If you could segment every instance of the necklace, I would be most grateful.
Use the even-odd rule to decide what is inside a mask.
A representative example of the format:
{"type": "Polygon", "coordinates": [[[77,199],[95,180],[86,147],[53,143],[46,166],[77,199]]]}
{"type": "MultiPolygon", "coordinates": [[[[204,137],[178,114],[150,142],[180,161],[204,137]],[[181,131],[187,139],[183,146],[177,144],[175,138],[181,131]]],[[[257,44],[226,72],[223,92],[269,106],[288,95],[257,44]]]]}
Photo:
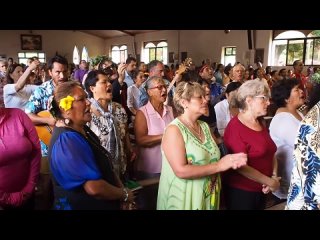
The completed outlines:
{"type": "Polygon", "coordinates": [[[201,142],[202,140],[202,133],[201,128],[199,124],[197,124],[199,128],[198,132],[187,120],[186,122],[183,118],[182,123],[187,126],[188,129],[192,130],[191,132],[197,136],[200,140],[201,142]]]}

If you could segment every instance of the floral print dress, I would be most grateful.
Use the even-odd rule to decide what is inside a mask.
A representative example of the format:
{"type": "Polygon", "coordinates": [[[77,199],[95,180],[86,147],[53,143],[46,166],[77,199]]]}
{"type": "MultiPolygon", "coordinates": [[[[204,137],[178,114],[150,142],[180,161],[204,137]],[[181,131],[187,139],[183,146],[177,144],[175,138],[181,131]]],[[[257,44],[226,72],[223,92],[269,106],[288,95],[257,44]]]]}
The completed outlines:
{"type": "Polygon", "coordinates": [[[108,118],[104,116],[98,116],[92,112],[92,120],[88,125],[90,128],[99,138],[102,146],[107,150],[114,156],[117,156],[112,158],[115,172],[120,177],[126,172],[127,158],[125,148],[125,140],[127,125],[128,118],[124,108],[119,103],[113,102],[109,102],[109,112],[113,115],[113,120],[111,124],[108,118]],[[110,139],[109,135],[113,124],[116,130],[115,135],[116,139],[116,144],[112,146],[111,152],[108,148],[110,139]],[[118,150],[117,152],[116,147],[118,150]]]}
{"type": "Polygon", "coordinates": [[[292,172],[287,202],[286,210],[315,210],[319,209],[318,204],[320,204],[320,102],[318,102],[308,113],[300,124],[298,135],[295,142],[293,156],[294,166],[292,172]]]}

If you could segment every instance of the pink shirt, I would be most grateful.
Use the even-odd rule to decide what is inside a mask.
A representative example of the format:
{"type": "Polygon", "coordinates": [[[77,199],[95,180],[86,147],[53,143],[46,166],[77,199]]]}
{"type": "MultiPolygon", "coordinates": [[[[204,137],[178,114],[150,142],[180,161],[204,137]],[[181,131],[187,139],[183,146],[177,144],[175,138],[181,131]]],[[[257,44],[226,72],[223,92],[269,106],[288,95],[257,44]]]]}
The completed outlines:
{"type": "Polygon", "coordinates": [[[10,205],[13,206],[20,206],[23,202],[23,197],[22,192],[29,193],[33,193],[37,182],[40,170],[41,154],[39,139],[34,126],[30,119],[22,110],[13,108],[0,108],[0,206],[10,205]]]}
{"type": "MultiPolygon", "coordinates": [[[[148,135],[156,135],[163,134],[166,126],[172,121],[174,120],[173,114],[172,107],[164,105],[163,115],[161,117],[159,114],[153,107],[149,100],[148,103],[144,106],[138,109],[142,111],[145,116],[147,123],[148,131],[148,135]]],[[[141,171],[149,173],[160,173],[162,165],[161,144],[159,144],[149,148],[140,147],[140,158],[138,162],[137,167],[138,171],[141,171]]]]}

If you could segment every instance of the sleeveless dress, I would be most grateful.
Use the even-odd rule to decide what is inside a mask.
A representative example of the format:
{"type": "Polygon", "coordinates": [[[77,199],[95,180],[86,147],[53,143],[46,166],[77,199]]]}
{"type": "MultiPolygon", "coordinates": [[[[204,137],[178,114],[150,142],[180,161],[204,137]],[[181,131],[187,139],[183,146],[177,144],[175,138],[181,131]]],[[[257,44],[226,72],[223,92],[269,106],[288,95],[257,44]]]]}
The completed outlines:
{"type": "MultiPolygon", "coordinates": [[[[162,170],[159,185],[157,207],[158,210],[215,210],[219,209],[221,184],[220,174],[216,174],[196,179],[182,179],[177,177],[174,173],[162,149],[162,170]]],[[[217,162],[220,158],[220,152],[216,144],[211,135],[208,125],[204,122],[197,120],[205,136],[205,140],[203,143],[177,118],[169,124],[177,125],[184,139],[186,151],[186,160],[189,164],[196,165],[206,165],[210,163],[217,162]]]]}

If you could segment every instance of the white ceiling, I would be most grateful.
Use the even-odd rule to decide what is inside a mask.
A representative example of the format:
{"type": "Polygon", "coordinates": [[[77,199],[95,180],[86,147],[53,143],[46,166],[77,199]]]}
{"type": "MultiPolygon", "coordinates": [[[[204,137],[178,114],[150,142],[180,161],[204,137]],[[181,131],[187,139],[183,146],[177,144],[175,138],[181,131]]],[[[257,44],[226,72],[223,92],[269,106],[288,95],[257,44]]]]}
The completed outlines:
{"type": "Polygon", "coordinates": [[[133,36],[137,34],[146,33],[155,31],[157,30],[78,30],[80,31],[89,34],[106,39],[117,37],[126,36],[133,36]]]}

